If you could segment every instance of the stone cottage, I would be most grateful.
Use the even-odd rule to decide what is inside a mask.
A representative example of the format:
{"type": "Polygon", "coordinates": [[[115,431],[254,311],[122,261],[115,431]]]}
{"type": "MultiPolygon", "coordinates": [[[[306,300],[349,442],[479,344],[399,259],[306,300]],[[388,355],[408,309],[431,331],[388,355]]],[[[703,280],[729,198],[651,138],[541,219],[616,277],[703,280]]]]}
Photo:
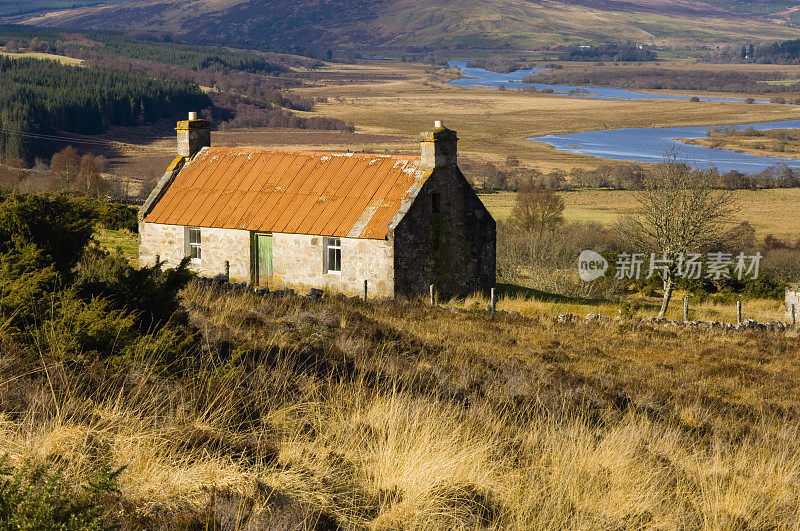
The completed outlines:
{"type": "Polygon", "coordinates": [[[192,268],[205,277],[228,274],[231,280],[259,286],[319,287],[352,294],[361,293],[367,281],[370,297],[413,296],[426,293],[431,284],[443,295],[460,295],[487,290],[495,284],[496,224],[457,166],[457,134],[437,122],[433,131],[421,134],[421,157],[372,154],[289,151],[211,147],[210,123],[190,113],[189,120],[178,122],[178,155],[144,204],[139,215],[139,263],[152,265],[157,259],[173,266],[188,257],[192,268]]]}

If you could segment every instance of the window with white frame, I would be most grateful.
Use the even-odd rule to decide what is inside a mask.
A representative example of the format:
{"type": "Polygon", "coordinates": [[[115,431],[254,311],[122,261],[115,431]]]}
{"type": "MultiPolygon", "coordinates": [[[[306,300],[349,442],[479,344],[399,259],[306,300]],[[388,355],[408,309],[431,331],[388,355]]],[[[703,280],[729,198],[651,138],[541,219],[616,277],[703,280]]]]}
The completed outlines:
{"type": "Polygon", "coordinates": [[[327,273],[337,274],[341,274],[341,238],[325,238],[325,252],[324,256],[325,262],[325,269],[327,273]]]}
{"type": "Polygon", "coordinates": [[[187,228],[186,239],[186,253],[193,263],[200,263],[202,254],[201,243],[201,230],[198,228],[187,228]]]}

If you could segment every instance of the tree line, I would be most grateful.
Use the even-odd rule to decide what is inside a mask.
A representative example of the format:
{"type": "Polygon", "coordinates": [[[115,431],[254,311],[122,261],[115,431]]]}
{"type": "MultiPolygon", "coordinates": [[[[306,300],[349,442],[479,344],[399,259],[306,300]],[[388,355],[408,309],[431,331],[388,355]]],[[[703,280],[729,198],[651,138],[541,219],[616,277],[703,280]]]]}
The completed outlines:
{"type": "Polygon", "coordinates": [[[800,64],[800,39],[794,39],[768,43],[751,43],[739,46],[729,46],[713,56],[713,60],[735,63],[780,64],[793,65],[800,64]]]}
{"type": "Polygon", "coordinates": [[[649,46],[640,44],[630,43],[608,43],[597,45],[574,45],[559,47],[554,50],[557,54],[558,60],[565,61],[584,61],[627,62],[652,61],[658,60],[657,53],[649,46]]]}
{"type": "Polygon", "coordinates": [[[210,119],[221,127],[279,127],[352,131],[353,126],[338,119],[323,117],[306,118],[295,115],[290,110],[312,111],[314,106],[314,100],[283,94],[282,89],[300,86],[303,82],[290,68],[295,67],[313,69],[323,64],[316,60],[293,56],[209,46],[192,46],[173,43],[167,38],[150,35],[126,36],[102,32],[61,32],[54,30],[22,29],[12,26],[0,26],[0,44],[5,44],[6,51],[34,51],[61,54],[84,60],[88,64],[114,70],[122,70],[162,79],[170,78],[212,88],[208,96],[210,103],[194,107],[203,111],[203,117],[210,119]]]}
{"type": "Polygon", "coordinates": [[[30,160],[36,153],[37,138],[31,134],[50,134],[61,131],[83,134],[100,134],[113,125],[127,126],[151,123],[158,119],[170,117],[187,108],[205,108],[211,105],[210,99],[195,86],[186,81],[169,78],[155,78],[132,72],[96,67],[79,68],[62,65],[53,61],[0,58],[0,159],[19,158],[30,160]]]}
{"type": "MultiPolygon", "coordinates": [[[[524,165],[513,155],[506,159],[505,164],[477,161],[465,158],[458,163],[465,175],[475,189],[483,192],[516,191],[530,186],[562,191],[588,189],[643,190],[647,179],[648,168],[640,164],[627,162],[601,164],[595,168],[573,168],[569,171],[555,170],[544,172],[524,165]]],[[[794,169],[782,164],[769,167],[757,173],[747,174],[734,170],[722,174],[714,168],[707,169],[712,188],[721,190],[787,188],[800,187],[800,169],[794,169]]],[[[683,164],[687,171],[693,171],[688,165],[675,161],[675,165],[683,164]]]]}
{"type": "Polygon", "coordinates": [[[564,69],[544,71],[534,76],[526,77],[523,81],[529,83],[591,85],[598,86],[612,86],[634,90],[708,90],[728,92],[761,93],[780,93],[800,91],[800,83],[795,83],[771,85],[766,82],[789,79],[788,73],[774,71],[752,72],[693,70],[654,68],[642,66],[613,68],[604,66],[575,69],[564,69]]]}

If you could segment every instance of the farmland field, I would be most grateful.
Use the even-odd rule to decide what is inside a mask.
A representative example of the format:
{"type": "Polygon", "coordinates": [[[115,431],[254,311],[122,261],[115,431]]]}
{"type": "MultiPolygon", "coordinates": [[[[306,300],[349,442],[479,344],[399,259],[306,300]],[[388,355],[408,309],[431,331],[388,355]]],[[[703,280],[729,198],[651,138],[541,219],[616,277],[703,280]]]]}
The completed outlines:
{"type": "MultiPolygon", "coordinates": [[[[800,204],[800,189],[769,189],[753,191],[741,190],[734,192],[737,210],[735,217],[737,221],[747,221],[755,228],[757,238],[762,238],[768,234],[793,240],[800,238],[800,226],[797,221],[797,209],[800,204]]],[[[633,212],[638,206],[633,192],[610,190],[581,190],[561,193],[565,203],[565,217],[566,221],[595,222],[605,225],[612,225],[624,214],[633,212]]],[[[509,216],[515,200],[515,192],[500,192],[489,194],[481,194],[481,199],[496,219],[504,219],[509,216]]]]}

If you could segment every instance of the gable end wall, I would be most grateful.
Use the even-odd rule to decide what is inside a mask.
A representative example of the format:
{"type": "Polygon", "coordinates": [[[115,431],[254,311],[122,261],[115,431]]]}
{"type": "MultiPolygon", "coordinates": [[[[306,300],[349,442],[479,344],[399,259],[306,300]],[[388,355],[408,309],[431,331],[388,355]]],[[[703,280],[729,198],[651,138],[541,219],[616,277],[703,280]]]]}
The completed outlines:
{"type": "Polygon", "coordinates": [[[457,167],[436,167],[421,189],[408,211],[393,232],[395,251],[395,291],[397,295],[414,296],[425,294],[432,283],[440,294],[447,296],[463,296],[477,292],[486,292],[495,285],[496,249],[496,223],[457,167]],[[432,209],[432,196],[436,193],[439,199],[440,220],[436,222],[432,209]],[[438,249],[434,249],[434,225],[439,225],[441,233],[441,243],[438,249]]]}

